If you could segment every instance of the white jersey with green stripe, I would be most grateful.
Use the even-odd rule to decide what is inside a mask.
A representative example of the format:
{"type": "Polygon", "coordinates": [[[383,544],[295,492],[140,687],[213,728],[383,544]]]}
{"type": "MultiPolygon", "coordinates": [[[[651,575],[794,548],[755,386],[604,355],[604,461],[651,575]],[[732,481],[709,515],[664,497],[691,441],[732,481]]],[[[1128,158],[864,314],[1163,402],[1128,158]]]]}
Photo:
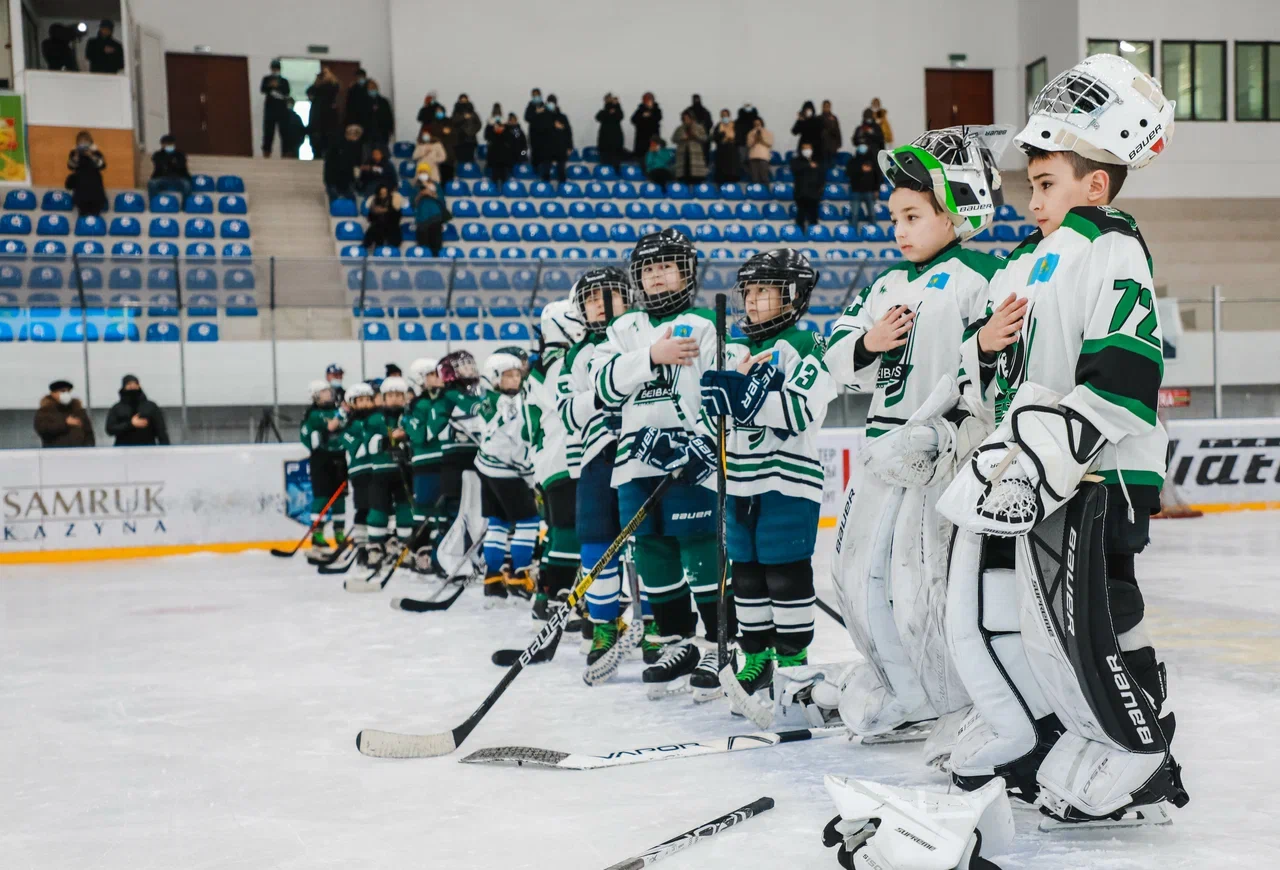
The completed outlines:
{"type": "Polygon", "coordinates": [[[558,412],[557,401],[557,386],[565,362],[565,348],[558,346],[544,348],[538,363],[531,369],[526,386],[526,405],[528,410],[537,412],[528,414],[532,449],[532,457],[535,479],[544,489],[569,476],[567,453],[568,434],[558,412]]]}
{"type": "MultiPolygon", "coordinates": [[[[1070,210],[1059,229],[1045,238],[1039,230],[1018,245],[991,281],[985,308],[988,313],[1012,292],[1030,300],[1019,339],[999,354],[991,367],[982,370],[985,399],[993,404],[997,421],[1003,418],[1019,386],[1028,380],[1065,396],[1060,403],[1087,418],[1116,449],[1103,449],[1099,473],[1107,483],[1118,483],[1122,471],[1124,485],[1161,487],[1166,467],[1167,434],[1157,419],[1158,394],[1163,374],[1163,339],[1153,292],[1154,284],[1149,252],[1132,216],[1112,207],[1081,207],[1070,210]]],[[[967,340],[976,347],[976,332],[983,320],[972,325],[967,340]]]]}
{"type": "MultiPolygon", "coordinates": [[[[692,308],[663,317],[654,316],[642,311],[627,313],[615,319],[608,328],[606,340],[598,346],[591,360],[589,370],[597,393],[604,404],[622,406],[622,423],[612,481],[615,487],[637,478],[661,476],[663,472],[632,457],[632,447],[638,432],[646,427],[714,436],[713,428],[701,408],[701,374],[715,365],[717,341],[713,311],[706,309],[692,308]],[[669,326],[675,337],[695,338],[701,351],[689,366],[653,365],[650,359],[650,347],[663,337],[669,326]]],[[[713,477],[702,485],[715,489],[716,482],[713,477]]]]}
{"type": "Polygon", "coordinates": [[[742,360],[772,350],[772,357],[765,361],[781,371],[786,378],[780,391],[770,391],[752,425],[740,426],[728,418],[729,427],[726,441],[727,493],[736,496],[750,496],[770,492],[822,502],[824,476],[817,445],[817,434],[823,424],[829,403],[835,398],[837,389],[824,361],[825,346],[821,336],[792,326],[772,338],[757,342],[744,339],[731,339],[726,350],[726,367],[735,368],[742,360]]]}
{"type": "Polygon", "coordinates": [[[523,390],[514,396],[502,394],[495,400],[493,413],[485,423],[481,438],[481,446],[475,460],[475,467],[484,475],[491,478],[526,478],[533,473],[524,394],[523,390]]]}
{"type": "Polygon", "coordinates": [[[902,424],[923,404],[943,376],[955,376],[961,368],[961,344],[966,327],[985,312],[989,278],[999,269],[999,257],[963,248],[957,240],[923,264],[904,262],[888,269],[860,294],[834,325],[824,361],[837,382],[873,394],[866,425],[866,436],[871,439],[902,424]],[[906,345],[878,355],[863,350],[860,340],[890,308],[902,305],[916,313],[906,345]]]}
{"type": "Polygon", "coordinates": [[[604,334],[589,334],[584,340],[572,346],[566,356],[556,384],[558,417],[566,429],[565,454],[570,477],[576,479],[580,476],[581,468],[594,459],[599,453],[616,440],[614,433],[606,426],[604,412],[597,406],[596,392],[589,370],[590,363],[605,339],[604,334]]]}

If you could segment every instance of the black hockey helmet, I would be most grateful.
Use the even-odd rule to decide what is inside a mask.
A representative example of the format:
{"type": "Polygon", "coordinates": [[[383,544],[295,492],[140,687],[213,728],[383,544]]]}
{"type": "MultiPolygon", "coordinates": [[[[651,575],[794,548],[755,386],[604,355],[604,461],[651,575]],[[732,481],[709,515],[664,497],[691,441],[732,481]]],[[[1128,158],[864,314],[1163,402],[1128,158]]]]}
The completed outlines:
{"type": "Polygon", "coordinates": [[[447,354],[438,362],[437,371],[445,388],[453,388],[468,392],[472,391],[479,382],[479,370],[473,355],[464,349],[447,354]]]}
{"type": "Polygon", "coordinates": [[[630,256],[629,272],[634,304],[649,313],[661,316],[675,313],[690,308],[697,296],[697,254],[692,242],[678,230],[669,228],[656,233],[647,234],[639,239],[630,256]],[[644,283],[645,268],[663,263],[675,263],[683,279],[682,289],[664,292],[646,293],[644,283]]]}
{"type": "Polygon", "coordinates": [[[624,310],[612,312],[614,317],[621,315],[632,305],[632,290],[625,274],[618,268],[606,266],[589,269],[581,275],[573,285],[570,298],[589,333],[602,333],[606,331],[609,321],[607,309],[605,319],[594,322],[589,321],[586,311],[586,301],[597,291],[608,293],[615,291],[622,296],[624,310]]]}
{"type": "Polygon", "coordinates": [[[779,248],[752,256],[739,270],[735,287],[734,306],[738,326],[747,337],[754,339],[766,339],[776,335],[799,320],[808,309],[812,292],[817,283],[819,274],[810,264],[806,256],[795,249],[779,248]],[[746,295],[748,286],[777,286],[780,291],[780,307],[777,312],[765,319],[752,322],[747,313],[746,295]]]}

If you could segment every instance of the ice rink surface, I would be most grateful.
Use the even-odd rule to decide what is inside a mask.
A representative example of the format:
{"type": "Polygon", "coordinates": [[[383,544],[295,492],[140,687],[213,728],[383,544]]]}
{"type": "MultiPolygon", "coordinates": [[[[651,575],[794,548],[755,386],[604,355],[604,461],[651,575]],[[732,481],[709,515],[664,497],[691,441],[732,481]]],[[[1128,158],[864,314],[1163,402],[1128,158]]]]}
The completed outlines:
{"type": "MultiPolygon", "coordinates": [[[[353,738],[363,726],[415,733],[445,730],[465,719],[503,673],[488,661],[494,648],[525,645],[531,637],[527,605],[484,611],[478,589],[469,589],[448,613],[410,614],[389,609],[390,594],[422,592],[423,586],[397,579],[382,595],[347,595],[339,577],[319,577],[302,561],[252,554],[3,568],[0,595],[0,867],[195,870],[199,868],[423,868],[597,870],[765,794],[776,798],[776,809],[662,864],[678,868],[836,868],[834,853],[820,846],[821,829],[835,812],[820,783],[827,772],[945,788],[945,779],[919,763],[919,744],[870,748],[830,739],[726,755],[582,772],[458,765],[456,759],[477,748],[513,744],[594,753],[754,730],[720,703],[695,708],[688,697],[647,702],[634,661],[608,686],[589,690],[580,679],[583,660],[569,641],[549,665],[528,668],[454,757],[408,761],[374,760],[358,755],[353,738]]],[[[1005,868],[1280,868],[1280,826],[1275,822],[1280,773],[1280,514],[1241,513],[1153,524],[1154,545],[1137,562],[1152,634],[1167,661],[1178,726],[1173,746],[1192,800],[1171,827],[1041,834],[1034,811],[1015,809],[1018,836],[1008,855],[988,855],[1005,868]]],[[[820,613],[811,662],[850,659],[852,646],[840,627],[820,613]]],[[[819,594],[832,601],[825,564],[818,567],[819,594]]],[[[824,532],[819,552],[829,551],[832,532],[824,532]]]]}

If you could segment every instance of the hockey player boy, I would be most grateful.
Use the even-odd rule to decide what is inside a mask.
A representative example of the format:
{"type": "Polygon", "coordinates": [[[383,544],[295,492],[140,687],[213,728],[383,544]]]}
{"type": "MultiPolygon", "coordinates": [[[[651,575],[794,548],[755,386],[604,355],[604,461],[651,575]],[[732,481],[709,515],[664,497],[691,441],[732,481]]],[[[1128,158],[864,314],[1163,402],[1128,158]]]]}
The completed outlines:
{"type": "MultiPolygon", "coordinates": [[[[328,382],[318,379],[310,384],[312,404],[305,414],[300,429],[300,439],[310,452],[309,466],[312,491],[311,522],[315,525],[321,518],[321,512],[334,494],[347,480],[346,458],[341,443],[342,422],[328,382]]],[[[344,496],[335,500],[328,515],[333,524],[335,547],[340,550],[346,546],[345,523],[346,502],[344,496]]],[[[332,554],[324,534],[324,523],[320,522],[313,533],[311,550],[307,554],[308,561],[325,561],[332,554]]]]}
{"type": "Polygon", "coordinates": [[[815,439],[837,390],[825,364],[822,338],[795,325],[805,312],[819,276],[803,254],[791,249],[778,249],[751,257],[738,271],[736,298],[741,315],[737,322],[745,338],[731,340],[726,350],[727,371],[706,371],[701,378],[703,407],[710,416],[726,416],[727,536],[741,646],[745,659],[728,694],[732,705],[762,689],[772,690],[774,662],[780,667],[804,666],[814,630],[814,587],[812,562],[823,492],[823,472],[815,439]]]}
{"type": "Polygon", "coordinates": [[[1165,471],[1167,437],[1157,419],[1157,398],[1164,365],[1149,253],[1132,217],[1110,206],[1130,171],[1145,167],[1169,145],[1175,111],[1156,81],[1119,56],[1096,54],[1050,81],[1034,101],[1027,127],[1014,139],[1026,152],[1037,231],[1020,244],[990,285],[990,319],[970,337],[981,352],[979,373],[994,407],[997,426],[939,501],[939,509],[972,535],[957,535],[951,561],[947,628],[976,710],[950,757],[956,783],[969,788],[1001,773],[1059,823],[1106,824],[1164,821],[1163,801],[1180,807],[1189,800],[1170,749],[1175,719],[1165,708],[1166,674],[1143,627],[1143,601],[1134,574],[1134,556],[1144,549],[1165,471]],[[997,563],[997,538],[1014,539],[1014,559],[997,563]]]}
{"type": "Polygon", "coordinates": [[[866,287],[834,327],[825,363],[837,381],[872,392],[860,470],[847,491],[832,564],[833,577],[850,635],[864,658],[844,680],[840,704],[841,719],[858,735],[886,740],[918,739],[939,715],[963,710],[970,702],[951,663],[942,631],[950,527],[932,508],[969,442],[977,443],[986,431],[961,430],[941,416],[959,400],[954,388],[965,327],[982,315],[989,280],[1000,264],[998,258],[962,247],[962,242],[989,224],[1002,197],[996,162],[1009,128],[952,128],[927,133],[909,145],[881,155],[882,167],[894,188],[889,201],[896,241],[905,258],[866,287]],[[903,425],[924,418],[932,441],[922,446],[902,444],[903,425]]]}
{"type": "Polygon", "coordinates": [[[423,530],[417,539],[409,544],[414,549],[418,569],[425,572],[431,568],[431,555],[425,547],[430,537],[430,525],[426,521],[437,517],[440,506],[440,470],[442,459],[442,444],[432,430],[431,421],[435,404],[441,400],[442,386],[435,358],[419,358],[410,363],[407,381],[415,392],[402,417],[402,426],[407,435],[412,455],[411,461],[413,485],[413,515],[415,526],[423,530]]]}
{"type": "Polygon", "coordinates": [[[346,422],[342,430],[341,441],[346,457],[348,484],[351,491],[354,508],[352,532],[354,559],[364,566],[368,560],[368,517],[370,502],[370,465],[365,443],[365,423],[375,409],[373,388],[363,382],[354,384],[345,391],[345,401],[347,405],[346,422]]]}
{"type": "Polygon", "coordinates": [[[404,545],[413,534],[413,507],[405,477],[401,469],[399,447],[408,440],[399,420],[409,397],[409,386],[402,377],[392,376],[382,380],[379,389],[383,404],[364,419],[364,445],[369,464],[369,550],[368,565],[376,570],[384,559],[396,559],[398,549],[388,547],[390,518],[395,515],[397,543],[404,545]]]}
{"type": "MultiPolygon", "coordinates": [[[[688,675],[697,702],[721,696],[717,647],[717,565],[715,537],[715,481],[710,479],[717,461],[712,425],[702,410],[699,378],[715,364],[717,340],[713,312],[694,306],[697,295],[696,252],[689,240],[675,229],[643,236],[634,247],[629,264],[635,310],[614,319],[591,361],[591,372],[602,406],[621,406],[622,419],[612,483],[618,491],[620,517],[630,519],[665,475],[684,468],[655,513],[651,513],[637,530],[633,550],[637,569],[650,601],[658,631],[669,641],[664,654],[642,674],[652,697],[684,689],[677,681],[688,675]],[[697,619],[688,602],[691,591],[706,632],[705,639],[695,639],[697,619]]],[[[728,636],[736,636],[734,609],[730,602],[728,636]]]]}
{"type": "Polygon", "coordinates": [[[463,472],[475,470],[475,460],[479,447],[480,435],[485,424],[487,405],[491,400],[480,384],[480,373],[474,358],[468,351],[453,351],[441,358],[437,368],[442,383],[442,393],[432,404],[430,423],[431,434],[441,445],[440,495],[443,499],[442,528],[447,527],[457,517],[463,490],[463,472]]]}
{"type": "Polygon", "coordinates": [[[524,363],[514,355],[498,352],[485,361],[483,373],[494,389],[485,409],[487,417],[475,463],[482,485],[482,512],[487,521],[483,550],[486,565],[485,596],[504,599],[511,590],[528,600],[535,588],[529,572],[541,522],[532,490],[525,480],[533,472],[523,393],[524,363]],[[510,570],[505,566],[509,552],[511,561],[510,570]]]}

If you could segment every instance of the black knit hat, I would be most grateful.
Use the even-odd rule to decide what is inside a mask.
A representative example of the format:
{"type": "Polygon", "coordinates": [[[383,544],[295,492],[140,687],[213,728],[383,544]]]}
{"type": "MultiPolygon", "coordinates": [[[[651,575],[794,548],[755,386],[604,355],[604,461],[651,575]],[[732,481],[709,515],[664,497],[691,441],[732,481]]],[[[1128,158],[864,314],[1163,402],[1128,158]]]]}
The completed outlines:
{"type": "Polygon", "coordinates": [[[49,384],[49,392],[53,393],[65,391],[71,391],[73,388],[73,384],[69,381],[60,379],[54,381],[49,384]]]}

